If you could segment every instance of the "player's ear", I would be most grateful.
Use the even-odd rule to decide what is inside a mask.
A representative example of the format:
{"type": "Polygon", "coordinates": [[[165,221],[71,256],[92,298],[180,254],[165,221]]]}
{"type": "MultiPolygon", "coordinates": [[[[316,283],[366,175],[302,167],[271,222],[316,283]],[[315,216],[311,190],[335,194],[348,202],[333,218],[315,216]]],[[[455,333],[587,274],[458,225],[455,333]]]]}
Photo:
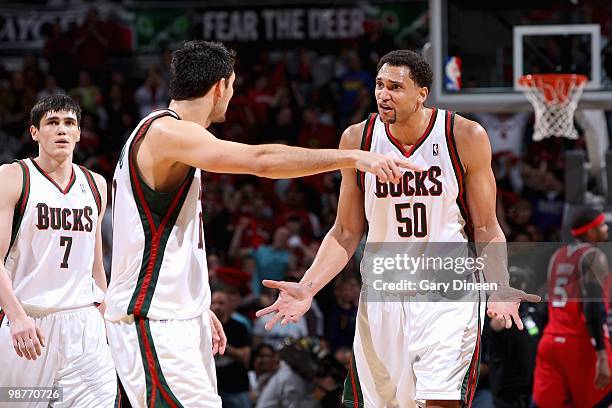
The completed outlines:
{"type": "Polygon", "coordinates": [[[225,78],[221,78],[215,85],[215,94],[214,96],[219,99],[222,97],[226,89],[227,84],[227,80],[225,78]]]}
{"type": "Polygon", "coordinates": [[[31,125],[29,129],[29,131],[33,140],[37,142],[38,142],[38,129],[36,126],[32,125],[31,125]]]}
{"type": "Polygon", "coordinates": [[[79,142],[80,140],[81,134],[81,130],[80,126],[78,126],[78,130],[77,135],[76,142],[79,142]]]}
{"type": "Polygon", "coordinates": [[[426,87],[420,87],[418,91],[419,95],[419,100],[421,104],[424,104],[429,92],[429,89],[426,87]]]}

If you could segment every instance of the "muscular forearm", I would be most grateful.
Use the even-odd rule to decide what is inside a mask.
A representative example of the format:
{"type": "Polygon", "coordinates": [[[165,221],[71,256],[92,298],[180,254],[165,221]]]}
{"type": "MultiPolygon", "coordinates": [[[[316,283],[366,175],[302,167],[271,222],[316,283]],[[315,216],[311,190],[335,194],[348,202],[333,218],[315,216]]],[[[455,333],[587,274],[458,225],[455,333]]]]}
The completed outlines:
{"type": "Polygon", "coordinates": [[[344,168],[354,168],[358,160],[357,151],[352,150],[317,149],[316,150],[272,144],[257,146],[255,156],[252,160],[257,161],[257,173],[256,175],[269,178],[290,178],[306,176],[323,172],[332,171],[344,168]]]}
{"type": "Polygon", "coordinates": [[[339,227],[334,226],[326,236],[322,242],[318,252],[316,255],[312,265],[307,271],[301,280],[300,285],[306,288],[313,296],[342,271],[354,253],[359,243],[361,237],[358,234],[342,233],[339,227]]]}
{"type": "Polygon", "coordinates": [[[20,317],[24,317],[26,314],[23,308],[17,298],[12,287],[10,280],[3,265],[0,263],[0,307],[6,315],[9,321],[14,320],[20,317]]]}
{"type": "Polygon", "coordinates": [[[483,272],[487,281],[491,283],[496,283],[502,286],[509,286],[509,279],[507,261],[507,254],[506,239],[498,223],[495,223],[489,226],[474,228],[474,236],[476,243],[478,254],[483,259],[484,267],[483,272]]]}

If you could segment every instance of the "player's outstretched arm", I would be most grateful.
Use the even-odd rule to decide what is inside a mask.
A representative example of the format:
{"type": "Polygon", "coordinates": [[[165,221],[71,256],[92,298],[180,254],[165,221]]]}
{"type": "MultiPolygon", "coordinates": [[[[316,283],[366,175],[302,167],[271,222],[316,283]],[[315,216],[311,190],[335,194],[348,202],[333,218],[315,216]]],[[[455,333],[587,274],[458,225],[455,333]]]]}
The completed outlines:
{"type": "Polygon", "coordinates": [[[34,361],[42,353],[41,346],[45,347],[45,338],[40,328],[36,327],[33,319],[27,316],[13,290],[12,285],[4,266],[4,260],[10,247],[13,218],[13,212],[21,194],[23,179],[21,168],[17,163],[0,166],[0,191],[4,192],[0,196],[0,307],[10,322],[10,330],[14,349],[18,356],[34,361]]]}
{"type": "Polygon", "coordinates": [[[153,123],[147,135],[151,148],[164,160],[171,164],[178,162],[212,172],[253,174],[258,176],[272,178],[295,178],[339,169],[354,168],[377,175],[383,181],[393,181],[398,182],[401,175],[400,167],[415,168],[408,160],[391,158],[380,154],[361,151],[360,150],[308,149],[277,144],[250,145],[221,140],[197,124],[187,121],[180,121],[170,118],[161,118],[153,123]]]}
{"type": "MultiPolygon", "coordinates": [[[[262,283],[268,287],[280,290],[279,298],[274,304],[257,312],[257,316],[275,313],[273,317],[265,326],[269,330],[282,319],[282,323],[294,322],[308,310],[315,294],[335,277],[346,265],[354,253],[363,235],[365,220],[362,191],[358,187],[355,169],[343,169],[337,215],[334,225],[325,237],[311,266],[299,283],[266,280],[262,283]]],[[[349,127],[344,133],[340,143],[341,150],[358,148],[364,123],[349,127]]]]}
{"type": "Polygon", "coordinates": [[[478,123],[457,116],[454,129],[458,152],[465,171],[465,184],[468,208],[474,231],[474,239],[476,243],[479,256],[484,260],[484,274],[487,282],[498,284],[498,290],[491,293],[488,304],[488,316],[504,321],[506,328],[510,328],[513,320],[519,329],[523,329],[523,324],[518,314],[518,308],[521,301],[534,302],[539,302],[541,298],[510,287],[507,265],[507,257],[506,240],[497,219],[496,212],[496,185],[491,165],[491,149],[487,133],[478,123]]]}

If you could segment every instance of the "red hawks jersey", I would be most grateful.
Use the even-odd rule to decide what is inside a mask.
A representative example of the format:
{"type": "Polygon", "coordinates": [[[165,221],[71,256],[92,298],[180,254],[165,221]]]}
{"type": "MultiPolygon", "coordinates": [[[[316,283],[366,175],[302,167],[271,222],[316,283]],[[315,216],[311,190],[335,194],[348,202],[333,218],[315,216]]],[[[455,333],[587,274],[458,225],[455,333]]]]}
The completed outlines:
{"type": "MultiPolygon", "coordinates": [[[[545,334],[560,335],[571,335],[591,337],[588,330],[583,310],[583,261],[588,254],[592,254],[599,250],[588,243],[577,243],[562,247],[555,252],[550,261],[548,272],[549,291],[548,295],[549,301],[548,310],[549,318],[548,323],[544,331],[545,334]]],[[[608,278],[602,287],[602,302],[605,306],[607,313],[609,295],[608,278]]],[[[608,332],[604,327],[604,334],[608,337],[608,332]]]]}

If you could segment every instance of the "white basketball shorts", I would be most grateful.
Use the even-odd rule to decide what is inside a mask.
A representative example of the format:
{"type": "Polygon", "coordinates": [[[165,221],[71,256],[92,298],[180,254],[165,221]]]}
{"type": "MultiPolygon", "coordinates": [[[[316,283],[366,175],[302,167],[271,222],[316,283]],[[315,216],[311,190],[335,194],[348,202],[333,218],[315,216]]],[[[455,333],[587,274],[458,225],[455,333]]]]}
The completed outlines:
{"type": "Polygon", "coordinates": [[[74,407],[109,408],[115,406],[118,399],[117,378],[106,337],[103,318],[100,313],[94,306],[82,308],[52,313],[41,317],[33,317],[36,325],[41,329],[46,339],[46,347],[42,347],[42,355],[33,361],[18,356],[14,350],[10,332],[10,323],[5,317],[0,327],[0,358],[2,362],[0,373],[0,387],[54,387],[62,390],[62,399],[51,404],[49,401],[0,403],[0,406],[37,407],[74,407]]]}
{"type": "Polygon", "coordinates": [[[152,407],[163,406],[221,408],[221,401],[216,388],[216,374],[212,350],[212,336],[207,311],[202,317],[186,320],[159,320],[139,319],[135,320],[132,316],[117,322],[106,321],[106,325],[110,347],[120,381],[133,407],[152,407]]]}
{"type": "Polygon", "coordinates": [[[462,400],[467,407],[471,404],[477,380],[480,349],[480,339],[486,303],[484,293],[474,292],[473,301],[433,302],[416,301],[417,297],[369,291],[362,291],[359,304],[351,365],[344,387],[343,401],[345,406],[370,408],[395,407],[403,408],[416,407],[428,400],[462,400]]]}

